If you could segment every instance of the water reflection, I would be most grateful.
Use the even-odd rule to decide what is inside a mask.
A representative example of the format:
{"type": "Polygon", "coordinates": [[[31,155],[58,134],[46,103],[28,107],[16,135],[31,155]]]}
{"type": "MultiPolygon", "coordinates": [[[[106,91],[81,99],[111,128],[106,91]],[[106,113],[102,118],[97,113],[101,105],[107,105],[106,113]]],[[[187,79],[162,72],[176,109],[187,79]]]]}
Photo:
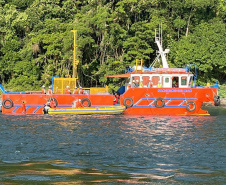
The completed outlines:
{"type": "Polygon", "coordinates": [[[83,116],[68,115],[64,116],[60,115],[55,116],[47,115],[34,115],[12,116],[0,115],[0,183],[16,183],[21,184],[35,182],[39,182],[55,184],[63,184],[74,183],[78,184],[91,183],[132,183],[136,184],[145,183],[167,183],[178,184],[199,182],[204,183],[210,182],[219,184],[225,181],[225,166],[224,162],[225,156],[221,149],[225,148],[225,126],[226,116],[143,116],[105,115],[83,116]]]}

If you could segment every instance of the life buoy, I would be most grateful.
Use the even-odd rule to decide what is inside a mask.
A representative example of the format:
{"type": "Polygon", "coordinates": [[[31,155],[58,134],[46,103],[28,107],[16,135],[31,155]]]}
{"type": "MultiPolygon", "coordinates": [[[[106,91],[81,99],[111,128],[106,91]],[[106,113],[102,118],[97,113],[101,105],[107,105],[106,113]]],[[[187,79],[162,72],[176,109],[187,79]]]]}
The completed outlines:
{"type": "Polygon", "coordinates": [[[195,102],[191,101],[188,101],[186,104],[186,110],[190,112],[193,112],[196,108],[196,106],[195,102]]]}
{"type": "Polygon", "coordinates": [[[8,98],[4,100],[3,99],[2,105],[5,109],[9,109],[13,107],[14,105],[12,100],[8,98]],[[9,104],[8,105],[8,103],[9,103],[9,104]]]}
{"type": "Polygon", "coordinates": [[[83,98],[81,101],[83,107],[90,107],[91,105],[91,101],[87,98],[83,98]]]}
{"type": "Polygon", "coordinates": [[[132,107],[133,106],[133,102],[132,98],[128,97],[124,99],[123,102],[124,106],[127,108],[132,107]]]}
{"type": "Polygon", "coordinates": [[[215,106],[219,106],[220,104],[220,96],[214,96],[214,104],[215,106]]]}
{"type": "Polygon", "coordinates": [[[52,100],[55,102],[55,106],[58,106],[58,101],[54,98],[50,98],[46,101],[49,102],[52,100]]]}
{"type": "Polygon", "coordinates": [[[162,98],[160,97],[158,98],[154,101],[155,107],[160,108],[164,107],[165,105],[165,100],[162,98]],[[160,101],[160,105],[159,103],[160,101]]]}

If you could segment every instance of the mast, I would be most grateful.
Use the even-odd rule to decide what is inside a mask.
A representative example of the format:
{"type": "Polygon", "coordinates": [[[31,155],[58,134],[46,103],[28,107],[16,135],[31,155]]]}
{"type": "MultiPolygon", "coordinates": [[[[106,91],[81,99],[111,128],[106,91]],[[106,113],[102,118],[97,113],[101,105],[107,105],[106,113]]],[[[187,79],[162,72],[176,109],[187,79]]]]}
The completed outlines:
{"type": "Polygon", "coordinates": [[[163,68],[169,68],[167,61],[166,56],[165,54],[169,52],[169,49],[167,49],[164,51],[163,52],[162,41],[162,23],[160,27],[159,25],[159,30],[157,35],[156,30],[155,31],[155,42],[157,45],[159,49],[159,51],[157,51],[160,55],[162,60],[163,68]]]}
{"type": "Polygon", "coordinates": [[[77,46],[77,42],[76,44],[77,38],[77,30],[72,30],[70,31],[74,33],[74,44],[73,48],[74,46],[73,55],[73,76],[71,77],[76,78],[78,76],[77,71],[77,66],[79,62],[79,60],[77,60],[77,52],[76,54],[77,46]]]}

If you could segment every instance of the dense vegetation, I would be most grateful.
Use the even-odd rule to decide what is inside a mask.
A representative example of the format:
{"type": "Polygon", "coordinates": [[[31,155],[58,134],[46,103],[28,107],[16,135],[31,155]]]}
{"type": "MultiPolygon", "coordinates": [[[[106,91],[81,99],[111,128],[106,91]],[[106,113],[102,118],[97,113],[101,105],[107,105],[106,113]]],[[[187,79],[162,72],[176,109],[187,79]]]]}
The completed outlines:
{"type": "Polygon", "coordinates": [[[0,82],[5,86],[14,90],[34,90],[39,89],[44,84],[49,86],[52,76],[64,76],[72,73],[73,47],[73,38],[72,29],[78,30],[78,39],[79,77],[84,87],[108,84],[113,88],[119,85],[120,81],[113,81],[105,78],[105,74],[111,74],[122,73],[126,67],[134,65],[136,58],[140,59],[143,58],[146,66],[149,66],[156,57],[156,46],[154,42],[154,30],[163,22],[163,28],[164,46],[170,48],[171,51],[168,57],[171,67],[175,66],[180,67],[190,63],[198,65],[199,79],[199,83],[213,82],[217,79],[220,83],[224,82],[226,75],[226,30],[225,26],[226,18],[226,0],[110,0],[0,0],[0,82]]]}

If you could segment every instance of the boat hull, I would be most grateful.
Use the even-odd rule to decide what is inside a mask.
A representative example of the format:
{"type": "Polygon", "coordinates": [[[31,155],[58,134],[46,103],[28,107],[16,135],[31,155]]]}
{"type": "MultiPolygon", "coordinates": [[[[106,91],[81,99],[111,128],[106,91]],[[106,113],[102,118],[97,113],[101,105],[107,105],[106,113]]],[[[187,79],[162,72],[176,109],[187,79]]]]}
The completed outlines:
{"type": "Polygon", "coordinates": [[[5,109],[2,105],[2,113],[5,114],[24,114],[22,113],[31,114],[42,114],[44,106],[50,98],[55,98],[56,102],[58,108],[71,108],[72,106],[73,101],[77,99],[88,99],[90,102],[91,106],[108,106],[113,105],[114,97],[115,96],[106,94],[98,95],[77,95],[55,94],[51,95],[41,94],[3,94],[2,97],[3,103],[4,105],[4,100],[8,100],[5,103],[6,107],[5,109]],[[23,109],[22,101],[23,102],[25,103],[25,112],[23,109]],[[10,101],[12,102],[12,106],[10,105],[10,101]]]}
{"type": "Polygon", "coordinates": [[[214,98],[217,94],[217,88],[131,88],[123,94],[120,98],[120,104],[128,107],[124,112],[124,114],[135,115],[209,115],[208,111],[201,109],[203,102],[212,102],[214,105],[214,98]],[[129,100],[129,102],[126,101],[129,100]]]}
{"type": "Polygon", "coordinates": [[[90,114],[122,114],[125,109],[125,106],[108,106],[106,107],[90,107],[74,108],[70,108],[66,109],[62,108],[51,108],[48,110],[48,114],[80,114],[78,115],[84,114],[82,115],[87,114],[85,115],[90,114]]]}
{"type": "MultiPolygon", "coordinates": [[[[128,108],[122,114],[137,115],[209,115],[208,111],[202,110],[201,107],[204,102],[212,102],[214,105],[214,99],[217,95],[217,88],[204,87],[200,88],[196,87],[197,88],[131,88],[121,95],[118,103],[122,106],[126,106],[128,108]],[[194,106],[196,108],[189,108],[188,103],[194,106]],[[126,99],[129,98],[132,102],[127,103],[126,99]],[[160,100],[160,105],[155,103],[160,100]],[[131,106],[127,106],[127,104],[131,104],[131,106]]],[[[79,99],[89,99],[91,107],[96,107],[113,106],[115,97],[114,95],[105,94],[97,95],[77,95],[55,94],[51,95],[35,94],[2,94],[3,105],[5,100],[12,100],[12,107],[6,107],[2,106],[2,114],[20,114],[24,113],[29,114],[43,114],[43,108],[46,103],[50,98],[54,98],[57,102],[57,108],[70,109],[74,100],[79,99]],[[23,107],[22,102],[25,102],[25,112],[23,107]]]]}

